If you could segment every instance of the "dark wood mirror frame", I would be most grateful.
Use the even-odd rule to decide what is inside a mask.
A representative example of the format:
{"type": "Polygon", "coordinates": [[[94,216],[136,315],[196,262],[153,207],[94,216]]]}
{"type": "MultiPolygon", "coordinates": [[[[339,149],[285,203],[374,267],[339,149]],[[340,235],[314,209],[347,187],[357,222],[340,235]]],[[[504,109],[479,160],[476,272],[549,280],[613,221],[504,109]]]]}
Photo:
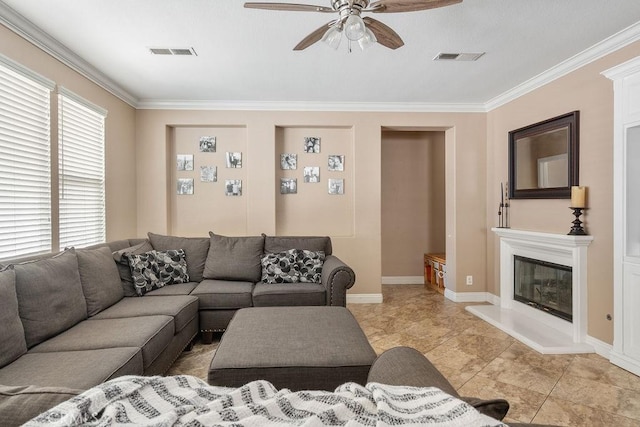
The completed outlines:
{"type": "MultiPolygon", "coordinates": [[[[578,110],[509,132],[509,197],[513,199],[534,199],[571,198],[571,186],[579,185],[579,110],[578,110]],[[517,156],[525,156],[524,150],[519,154],[518,146],[522,147],[526,140],[529,144],[536,137],[551,134],[556,131],[566,133],[567,175],[566,185],[542,188],[520,185],[517,180],[518,174],[517,165],[522,164],[523,158],[517,156]]],[[[532,162],[540,159],[523,159],[532,162]]]]}

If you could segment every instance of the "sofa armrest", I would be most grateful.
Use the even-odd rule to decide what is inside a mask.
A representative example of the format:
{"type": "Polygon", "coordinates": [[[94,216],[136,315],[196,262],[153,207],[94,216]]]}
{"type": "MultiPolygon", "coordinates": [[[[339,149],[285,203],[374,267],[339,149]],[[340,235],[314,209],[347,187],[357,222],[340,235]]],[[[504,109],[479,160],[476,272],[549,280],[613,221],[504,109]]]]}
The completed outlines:
{"type": "Polygon", "coordinates": [[[351,268],[334,255],[327,255],[323,265],[321,282],[327,291],[327,305],[334,306],[346,306],[346,293],[347,289],[351,288],[355,282],[355,273],[351,268]]]}

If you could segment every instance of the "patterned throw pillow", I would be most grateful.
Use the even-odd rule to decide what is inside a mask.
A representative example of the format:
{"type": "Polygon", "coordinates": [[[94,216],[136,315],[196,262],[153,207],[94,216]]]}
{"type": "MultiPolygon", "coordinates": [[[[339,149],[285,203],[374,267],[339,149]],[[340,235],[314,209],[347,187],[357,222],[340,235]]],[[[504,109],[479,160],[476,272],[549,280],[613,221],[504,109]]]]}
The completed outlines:
{"type": "Polygon", "coordinates": [[[325,259],[325,255],[323,251],[316,252],[296,249],[291,249],[287,251],[276,253],[269,253],[264,256],[261,261],[262,267],[262,282],[271,284],[278,283],[295,283],[299,282],[310,283],[321,283],[322,268],[325,259]]]}
{"type": "Polygon", "coordinates": [[[188,282],[189,278],[184,250],[180,249],[176,250],[158,251],[153,250],[142,254],[126,254],[130,266],[135,289],[137,294],[141,296],[154,289],[158,289],[166,285],[169,285],[188,282]]]}
{"type": "Polygon", "coordinates": [[[321,251],[296,250],[296,264],[300,282],[309,283],[321,283],[322,270],[325,257],[325,253],[321,251]]]}

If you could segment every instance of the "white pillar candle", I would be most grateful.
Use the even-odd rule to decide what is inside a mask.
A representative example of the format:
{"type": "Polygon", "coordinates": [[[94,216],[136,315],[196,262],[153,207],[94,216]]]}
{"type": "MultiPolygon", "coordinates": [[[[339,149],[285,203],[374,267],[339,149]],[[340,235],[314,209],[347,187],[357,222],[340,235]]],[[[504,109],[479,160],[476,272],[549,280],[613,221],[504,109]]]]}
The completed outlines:
{"type": "Polygon", "coordinates": [[[571,186],[571,208],[586,208],[586,187],[582,186],[571,186]]]}

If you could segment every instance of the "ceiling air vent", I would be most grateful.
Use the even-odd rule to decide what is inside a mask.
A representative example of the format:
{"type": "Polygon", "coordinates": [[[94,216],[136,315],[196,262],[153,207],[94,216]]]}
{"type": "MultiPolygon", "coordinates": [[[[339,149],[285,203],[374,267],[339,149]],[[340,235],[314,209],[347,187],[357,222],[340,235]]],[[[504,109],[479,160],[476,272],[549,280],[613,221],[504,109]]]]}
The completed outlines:
{"type": "Polygon", "coordinates": [[[197,56],[197,54],[193,48],[149,48],[150,52],[155,55],[165,55],[186,56],[197,56]]]}
{"type": "Polygon", "coordinates": [[[440,53],[432,60],[457,61],[476,61],[486,53],[482,52],[480,53],[440,53]]]}

